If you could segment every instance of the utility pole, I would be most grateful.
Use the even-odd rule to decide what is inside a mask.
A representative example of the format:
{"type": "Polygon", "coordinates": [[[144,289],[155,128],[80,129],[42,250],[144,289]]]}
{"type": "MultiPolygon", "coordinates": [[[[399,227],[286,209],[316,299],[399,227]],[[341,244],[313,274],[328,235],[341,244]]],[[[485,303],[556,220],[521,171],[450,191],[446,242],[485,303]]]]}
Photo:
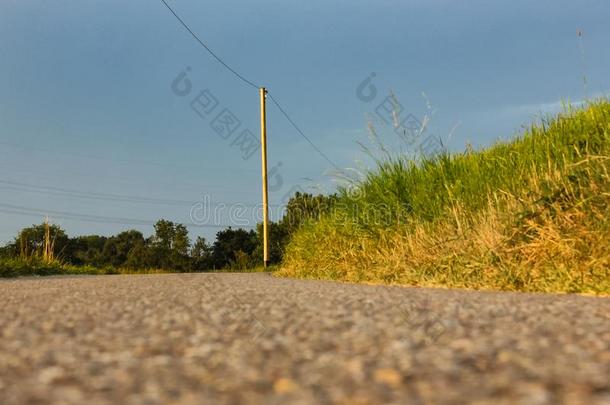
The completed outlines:
{"type": "Polygon", "coordinates": [[[268,194],[267,162],[267,151],[266,128],[266,96],[267,92],[265,88],[261,86],[260,91],[261,115],[261,140],[262,162],[262,181],[263,203],[263,230],[264,246],[263,244],[264,267],[267,268],[269,263],[269,240],[268,242],[269,234],[268,223],[269,219],[268,194]]]}
{"type": "Polygon", "coordinates": [[[44,263],[50,264],[53,260],[53,245],[51,241],[49,219],[46,215],[44,222],[44,234],[43,259],[44,263]]]}

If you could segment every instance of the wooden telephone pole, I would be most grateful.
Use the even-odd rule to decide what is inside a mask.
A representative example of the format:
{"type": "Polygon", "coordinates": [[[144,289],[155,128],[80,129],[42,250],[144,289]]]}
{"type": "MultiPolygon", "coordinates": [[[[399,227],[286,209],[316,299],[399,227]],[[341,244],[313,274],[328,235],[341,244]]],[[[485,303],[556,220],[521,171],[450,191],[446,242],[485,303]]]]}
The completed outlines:
{"type": "Polygon", "coordinates": [[[269,218],[268,195],[267,161],[266,121],[266,96],[267,92],[265,88],[261,86],[260,91],[261,115],[261,140],[262,162],[262,172],[263,216],[263,244],[264,267],[267,268],[269,264],[269,233],[268,224],[269,218]]]}

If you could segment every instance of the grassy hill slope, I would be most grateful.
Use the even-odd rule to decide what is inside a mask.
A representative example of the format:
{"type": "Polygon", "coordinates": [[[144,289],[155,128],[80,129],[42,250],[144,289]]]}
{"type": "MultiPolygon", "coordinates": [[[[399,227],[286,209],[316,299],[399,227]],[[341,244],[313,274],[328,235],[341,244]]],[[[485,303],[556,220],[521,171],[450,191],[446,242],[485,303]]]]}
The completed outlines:
{"type": "Polygon", "coordinates": [[[339,200],[332,213],[301,228],[289,243],[283,266],[278,275],[359,282],[397,283],[411,285],[530,291],[610,293],[610,102],[598,101],[581,110],[571,110],[535,125],[511,143],[498,144],[485,150],[443,155],[416,163],[400,157],[383,162],[352,190],[340,190],[339,200]]]}

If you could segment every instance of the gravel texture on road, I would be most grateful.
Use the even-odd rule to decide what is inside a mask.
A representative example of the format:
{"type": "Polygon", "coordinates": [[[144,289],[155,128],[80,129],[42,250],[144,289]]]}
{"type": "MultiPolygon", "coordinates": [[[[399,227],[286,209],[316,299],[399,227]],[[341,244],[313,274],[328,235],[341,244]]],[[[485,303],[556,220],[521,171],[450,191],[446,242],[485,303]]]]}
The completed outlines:
{"type": "Polygon", "coordinates": [[[169,403],[202,404],[318,404],[439,403],[610,404],[610,299],[578,296],[482,292],[357,285],[275,278],[267,274],[186,274],[164,275],[39,278],[0,281],[0,404],[48,403],[145,404],[169,403]]]}

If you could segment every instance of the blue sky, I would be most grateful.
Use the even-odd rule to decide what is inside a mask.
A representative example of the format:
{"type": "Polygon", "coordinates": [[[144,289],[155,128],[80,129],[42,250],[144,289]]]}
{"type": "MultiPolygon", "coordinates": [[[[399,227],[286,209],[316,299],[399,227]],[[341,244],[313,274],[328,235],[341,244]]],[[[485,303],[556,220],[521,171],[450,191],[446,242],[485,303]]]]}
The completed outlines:
{"type": "MultiPolygon", "coordinates": [[[[218,110],[228,108],[242,123],[238,131],[248,129],[258,136],[258,94],[224,69],[187,34],[160,1],[4,0],[0,8],[0,243],[10,240],[21,227],[40,222],[45,212],[72,235],[97,233],[109,235],[130,227],[151,234],[150,222],[161,217],[190,224],[190,204],[208,195],[212,201],[256,205],[260,199],[260,173],[258,153],[245,161],[231,138],[224,140],[210,126],[213,116],[201,118],[189,107],[193,98],[206,88],[218,101],[218,110]],[[179,97],[170,90],[173,79],[188,67],[193,90],[189,96],[179,97]]],[[[425,93],[434,113],[428,130],[445,139],[451,150],[461,150],[468,141],[478,147],[516,135],[523,124],[561,108],[561,100],[578,101],[610,92],[610,53],[608,49],[610,5],[607,1],[513,1],[509,2],[429,0],[271,1],[173,1],[169,3],[214,51],[248,79],[267,86],[309,138],[340,168],[363,168],[368,164],[356,141],[367,142],[366,117],[392,90],[404,108],[403,112],[420,118],[428,112],[425,93]],[[379,96],[368,104],[357,97],[356,89],[373,71],[379,96]],[[584,33],[581,44],[576,33],[580,28],[584,33]]],[[[293,129],[273,105],[269,106],[269,160],[282,180],[270,197],[275,205],[296,186],[308,191],[332,191],[336,181],[330,165],[293,129]]],[[[387,145],[397,144],[390,127],[377,127],[387,145]]],[[[215,228],[191,227],[191,235],[214,236],[215,228]]],[[[232,222],[224,210],[215,222],[224,225],[232,222]]]]}

